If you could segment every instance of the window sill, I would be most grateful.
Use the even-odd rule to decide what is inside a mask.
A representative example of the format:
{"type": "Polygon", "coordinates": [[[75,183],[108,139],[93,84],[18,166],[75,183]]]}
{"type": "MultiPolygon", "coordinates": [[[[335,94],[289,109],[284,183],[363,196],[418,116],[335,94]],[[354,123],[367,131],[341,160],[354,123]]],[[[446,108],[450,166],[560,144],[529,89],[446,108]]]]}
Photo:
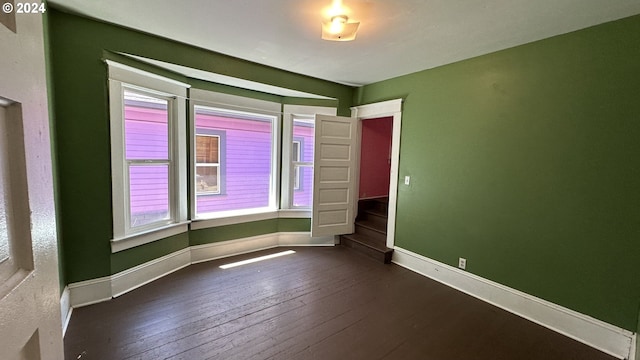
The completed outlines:
{"type": "Polygon", "coordinates": [[[281,218],[311,218],[311,210],[307,209],[283,209],[281,210],[274,210],[258,213],[238,215],[228,216],[216,218],[204,219],[197,219],[192,221],[190,225],[190,230],[195,230],[221,226],[239,224],[257,221],[281,218]]]}
{"type": "Polygon", "coordinates": [[[141,245],[183,233],[188,231],[189,220],[188,221],[172,224],[159,228],[111,240],[111,252],[114,253],[132,248],[141,245]]]}
{"type": "Polygon", "coordinates": [[[279,211],[279,218],[311,218],[313,212],[309,209],[283,209],[279,211]]]}

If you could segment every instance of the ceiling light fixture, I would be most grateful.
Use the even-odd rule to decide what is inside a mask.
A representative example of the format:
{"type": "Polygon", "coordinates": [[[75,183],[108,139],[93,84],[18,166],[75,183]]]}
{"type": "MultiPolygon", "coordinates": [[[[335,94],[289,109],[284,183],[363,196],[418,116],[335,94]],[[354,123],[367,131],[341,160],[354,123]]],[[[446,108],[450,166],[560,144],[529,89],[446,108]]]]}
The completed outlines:
{"type": "Polygon", "coordinates": [[[326,40],[337,41],[350,41],[355,39],[357,30],[360,23],[358,22],[348,22],[348,17],[343,14],[339,14],[331,17],[330,21],[324,22],[322,24],[322,39],[326,40]]]}

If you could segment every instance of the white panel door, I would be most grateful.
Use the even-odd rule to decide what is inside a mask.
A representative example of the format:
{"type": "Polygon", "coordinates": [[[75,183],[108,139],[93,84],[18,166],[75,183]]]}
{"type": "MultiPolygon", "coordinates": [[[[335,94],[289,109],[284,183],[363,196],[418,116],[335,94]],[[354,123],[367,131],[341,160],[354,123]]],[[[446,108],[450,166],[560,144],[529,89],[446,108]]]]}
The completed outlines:
{"type": "Polygon", "coordinates": [[[49,125],[46,83],[42,16],[38,13],[15,14],[14,6],[18,2],[5,2],[0,19],[0,240],[0,358],[8,360],[63,359],[62,333],[60,311],[60,289],[58,277],[58,258],[49,125]]]}
{"type": "Polygon", "coordinates": [[[355,210],[354,195],[356,191],[357,151],[358,123],[356,118],[321,115],[315,115],[315,141],[313,197],[311,232],[312,237],[354,233],[355,210]]]}

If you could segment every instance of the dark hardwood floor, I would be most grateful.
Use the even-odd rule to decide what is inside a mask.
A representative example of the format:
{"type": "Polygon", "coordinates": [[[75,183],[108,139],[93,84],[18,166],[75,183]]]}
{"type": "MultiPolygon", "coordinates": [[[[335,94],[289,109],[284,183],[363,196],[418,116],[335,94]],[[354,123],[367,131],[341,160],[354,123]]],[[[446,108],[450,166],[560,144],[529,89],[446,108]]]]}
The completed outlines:
{"type": "Polygon", "coordinates": [[[333,248],[293,248],[295,254],[224,270],[219,265],[242,259],[288,250],[280,248],[190,266],[110,301],[74,310],[65,338],[66,360],[111,359],[382,359],[492,359],[545,359],[608,360],[614,358],[566,337],[393,264],[384,265],[341,246],[333,248]]]}

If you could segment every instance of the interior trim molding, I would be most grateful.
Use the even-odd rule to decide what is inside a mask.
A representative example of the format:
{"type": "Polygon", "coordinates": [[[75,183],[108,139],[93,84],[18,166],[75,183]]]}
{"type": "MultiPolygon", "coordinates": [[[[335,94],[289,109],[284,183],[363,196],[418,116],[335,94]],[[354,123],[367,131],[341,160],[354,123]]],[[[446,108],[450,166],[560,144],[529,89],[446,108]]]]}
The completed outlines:
{"type": "MultiPolygon", "coordinates": [[[[374,103],[356,106],[351,108],[351,116],[356,117],[360,120],[365,120],[389,116],[393,117],[391,149],[390,160],[391,158],[390,169],[389,195],[388,210],[387,235],[386,244],[387,248],[394,248],[395,236],[395,228],[398,187],[400,150],[402,121],[402,108],[403,98],[374,103]]],[[[359,181],[359,167],[358,167],[356,183],[359,181]]],[[[356,204],[358,199],[355,199],[356,204]]]]}
{"type": "Polygon", "coordinates": [[[311,237],[309,232],[279,232],[245,238],[195,246],[191,247],[192,263],[196,263],[218,259],[242,254],[282,246],[332,246],[336,244],[335,236],[315,237],[311,237]]]}
{"type": "Polygon", "coordinates": [[[186,248],[150,261],[118,273],[111,276],[111,289],[112,297],[117,297],[144,285],[152,281],[160,278],[185,267],[191,264],[191,259],[190,248],[186,248]]]}
{"type": "Polygon", "coordinates": [[[269,234],[261,235],[251,237],[226,241],[194,246],[191,247],[191,263],[194,264],[241,254],[277,247],[279,237],[278,233],[273,233],[269,234]]]}
{"type": "Polygon", "coordinates": [[[60,300],[61,317],[62,331],[63,337],[65,336],[67,327],[68,327],[69,321],[71,317],[72,311],[73,310],[70,304],[70,292],[69,287],[66,286],[63,290],[60,300]]]}
{"type": "Polygon", "coordinates": [[[104,277],[68,284],[69,294],[69,303],[72,308],[90,305],[112,299],[111,286],[111,276],[104,277]]]}
{"type": "Polygon", "coordinates": [[[635,348],[636,334],[605,322],[575,311],[500,284],[401,248],[395,246],[392,262],[427,277],[451,287],[557,332],[620,359],[635,359],[635,348]]]}
{"type": "Polygon", "coordinates": [[[63,321],[70,316],[72,309],[105,301],[112,299],[185,267],[193,264],[280,246],[333,246],[337,243],[334,236],[318,237],[311,237],[309,232],[278,232],[238,239],[188,247],[117,273],[110,276],[69,284],[61,296],[61,306],[63,321]]]}

